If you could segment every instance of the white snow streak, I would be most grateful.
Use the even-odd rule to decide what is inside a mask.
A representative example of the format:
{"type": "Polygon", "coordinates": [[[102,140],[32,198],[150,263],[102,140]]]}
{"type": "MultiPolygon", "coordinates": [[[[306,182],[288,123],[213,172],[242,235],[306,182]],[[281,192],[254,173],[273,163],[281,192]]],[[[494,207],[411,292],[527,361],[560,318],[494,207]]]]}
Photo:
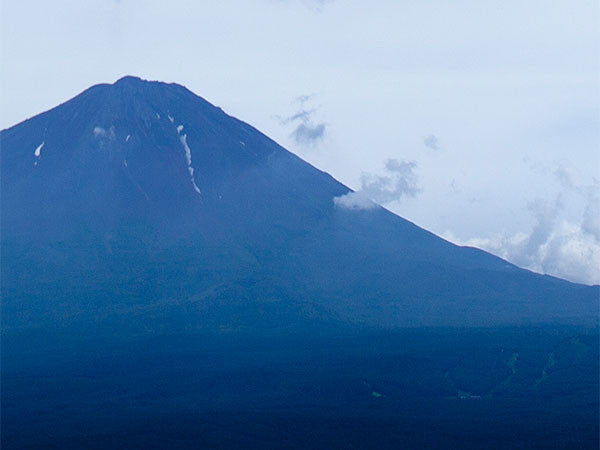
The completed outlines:
{"type": "Polygon", "coordinates": [[[170,115],[168,115],[168,118],[171,123],[174,123],[174,118],[170,115]]]}
{"type": "Polygon", "coordinates": [[[46,142],[43,142],[35,149],[34,154],[36,158],[39,158],[41,154],[41,151],[45,143],[46,142]]]}
{"type": "Polygon", "coordinates": [[[158,112],[154,113],[156,114],[156,118],[160,120],[161,117],[159,113],[158,112]]]}
{"type": "Polygon", "coordinates": [[[132,135],[127,135],[126,140],[125,138],[125,142],[128,142],[131,136],[132,135]]]}
{"type": "Polygon", "coordinates": [[[187,135],[185,134],[180,136],[180,140],[184,148],[185,152],[188,169],[190,176],[194,189],[198,193],[200,193],[200,190],[197,185],[195,181],[194,172],[194,168],[192,167],[191,150],[187,143],[187,135]]]}
{"type": "MultiPolygon", "coordinates": [[[[179,136],[180,141],[184,149],[185,153],[186,161],[188,170],[193,187],[196,192],[200,194],[201,192],[195,181],[194,170],[192,166],[192,159],[191,150],[187,143],[187,135],[185,134],[182,135],[180,134],[183,129],[183,125],[179,125],[176,129],[179,136]]],[[[174,119],[169,115],[169,119],[173,124],[174,119]]]]}
{"type": "MultiPolygon", "coordinates": [[[[187,135],[184,134],[184,135],[180,137],[180,140],[184,148],[185,152],[187,165],[190,166],[192,161],[191,158],[191,151],[187,143],[187,135]]],[[[191,174],[193,174],[193,168],[189,167],[190,171],[191,169],[191,174]]]]}

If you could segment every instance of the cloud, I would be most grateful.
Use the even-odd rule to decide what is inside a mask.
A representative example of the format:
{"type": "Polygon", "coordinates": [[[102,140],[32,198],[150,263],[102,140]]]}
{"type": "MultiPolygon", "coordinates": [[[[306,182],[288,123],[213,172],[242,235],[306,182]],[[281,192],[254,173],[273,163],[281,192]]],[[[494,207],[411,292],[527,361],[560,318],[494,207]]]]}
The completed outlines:
{"type": "Polygon", "coordinates": [[[342,208],[355,210],[364,209],[373,209],[379,204],[386,204],[394,201],[398,201],[404,197],[415,197],[420,191],[418,184],[418,178],[415,172],[417,166],[416,162],[399,161],[396,159],[388,159],[385,164],[386,175],[381,175],[365,173],[361,176],[361,188],[357,191],[348,193],[333,199],[335,205],[342,208]]]}
{"type": "Polygon", "coordinates": [[[521,232],[512,235],[500,234],[490,237],[461,240],[449,232],[442,235],[447,239],[461,245],[467,245],[481,248],[497,255],[519,266],[541,273],[549,274],[577,282],[589,284],[600,284],[600,198],[598,194],[600,186],[596,179],[592,185],[577,185],[574,181],[574,174],[561,165],[553,174],[565,189],[555,197],[552,202],[538,198],[527,205],[527,210],[534,219],[534,225],[528,233],[521,232]],[[585,203],[579,221],[567,218],[566,207],[568,203],[563,198],[568,194],[578,195],[585,203]]]}
{"type": "Polygon", "coordinates": [[[581,226],[583,231],[589,234],[595,238],[600,243],[600,195],[596,193],[589,196],[588,201],[584,210],[582,222],[581,226]]]}
{"type": "Polygon", "coordinates": [[[299,104],[298,111],[287,117],[276,116],[281,125],[295,124],[296,125],[290,136],[292,137],[297,144],[304,146],[314,146],[320,142],[325,137],[327,126],[326,122],[315,122],[313,118],[315,113],[317,112],[317,108],[306,109],[305,104],[315,96],[311,95],[304,95],[297,98],[294,102],[299,104]]]}
{"type": "Polygon", "coordinates": [[[310,121],[311,115],[317,111],[314,109],[309,110],[301,109],[299,111],[292,115],[286,118],[280,118],[280,122],[284,125],[299,120],[304,123],[310,121]]]}
{"type": "Polygon", "coordinates": [[[595,179],[591,185],[580,185],[575,182],[577,175],[572,167],[561,164],[554,172],[555,176],[567,191],[574,192],[585,200],[585,204],[582,217],[581,226],[583,231],[593,236],[596,240],[600,242],[600,182],[595,179]]]}
{"type": "Polygon", "coordinates": [[[431,149],[436,151],[440,150],[439,142],[438,138],[435,135],[431,134],[426,137],[425,137],[423,142],[425,146],[431,149]]]}
{"type": "Polygon", "coordinates": [[[313,125],[305,123],[300,123],[297,127],[292,133],[292,136],[296,142],[302,145],[313,145],[324,137],[326,126],[324,123],[313,125]]]}
{"type": "Polygon", "coordinates": [[[360,191],[352,192],[352,191],[340,196],[333,199],[335,205],[340,208],[354,210],[371,210],[379,206],[369,198],[364,192],[360,191]]]}

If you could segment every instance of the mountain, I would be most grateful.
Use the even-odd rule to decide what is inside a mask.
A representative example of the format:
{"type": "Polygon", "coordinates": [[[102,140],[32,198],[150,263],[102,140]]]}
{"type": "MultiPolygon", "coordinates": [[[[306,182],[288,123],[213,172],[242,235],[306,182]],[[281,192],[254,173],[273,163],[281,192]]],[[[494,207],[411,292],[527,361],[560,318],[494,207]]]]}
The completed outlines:
{"type": "Polygon", "coordinates": [[[302,447],[329,446],[342,435],[342,445],[397,447],[400,438],[414,446],[437,446],[417,432],[439,425],[443,438],[478,446],[492,438],[513,448],[516,439],[535,431],[546,449],[549,439],[562,439],[567,446],[596,440],[597,384],[597,334],[600,287],[575,284],[526,271],[481,250],[454,245],[381,207],[365,210],[344,209],[332,201],[351,189],[289,152],[251,126],[232,117],[181,86],[126,77],[113,84],[98,84],[63,104],[1,132],[2,354],[3,444],[7,446],[104,448],[122,445],[136,447],[279,446],[286,438],[302,447]],[[531,422],[515,423],[514,412],[527,410],[534,397],[538,407],[531,422]],[[444,399],[493,398],[480,410],[444,399]],[[464,414],[482,422],[476,433],[460,424],[464,414]],[[579,428],[574,433],[546,432],[567,423],[579,428]],[[436,421],[440,411],[447,411],[447,426],[436,421]],[[415,411],[413,415],[399,417],[400,411],[415,411]],[[399,434],[399,422],[410,428],[399,434]]]}
{"type": "Polygon", "coordinates": [[[2,132],[2,242],[3,246],[4,328],[45,326],[54,321],[119,320],[144,308],[155,308],[150,317],[139,315],[131,320],[166,321],[185,310],[185,328],[257,326],[257,314],[265,325],[282,326],[300,320],[385,327],[432,325],[473,325],[544,322],[597,323],[598,287],[586,287],[522,270],[481,250],[457,247],[382,208],[367,211],[347,210],[334,206],[333,198],[349,192],[349,188],[290,153],[252,127],[232,117],[181,86],[125,77],[111,85],[96,85],[66,103],[2,132]]]}

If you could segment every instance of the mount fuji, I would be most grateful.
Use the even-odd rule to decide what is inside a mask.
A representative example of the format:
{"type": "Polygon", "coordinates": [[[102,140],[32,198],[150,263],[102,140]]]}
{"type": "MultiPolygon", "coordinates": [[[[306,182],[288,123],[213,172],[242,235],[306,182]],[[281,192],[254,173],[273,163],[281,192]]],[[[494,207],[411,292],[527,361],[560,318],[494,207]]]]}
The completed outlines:
{"type": "MultiPolygon", "coordinates": [[[[191,433],[194,411],[245,411],[260,396],[272,407],[300,395],[281,380],[295,379],[315,405],[324,393],[305,386],[328,385],[337,406],[368,390],[368,402],[385,402],[389,392],[408,392],[380,381],[398,367],[370,362],[375,375],[346,376],[352,364],[335,366],[346,387],[338,392],[311,351],[345,354],[378,336],[396,336],[390,341],[361,349],[360,358],[380,361],[383,353],[415,344],[419,330],[461,330],[426,336],[415,353],[445,363],[431,372],[416,370],[413,380],[435,371],[435,399],[467,391],[474,397],[497,394],[519,378],[512,351],[493,353],[511,346],[541,351],[526,389],[545,384],[552,371],[545,358],[552,351],[560,366],[560,347],[570,356],[577,352],[569,338],[597,333],[600,287],[580,285],[525,270],[481,250],[456,246],[379,206],[365,210],[345,209],[333,200],[352,191],[326,173],[303,161],[251,126],[231,116],[180,85],[146,81],[128,76],[112,84],[97,84],[67,102],[1,132],[1,154],[3,441],[17,445],[104,446],[119,442],[170,445],[167,431],[151,438],[148,429],[172,431],[178,426],[155,414],[176,414],[190,447],[201,438],[191,433]],[[468,389],[452,378],[449,359],[465,362],[464,348],[475,349],[480,342],[488,349],[478,361],[492,360],[509,374],[468,389]],[[443,341],[453,342],[445,356],[426,353],[443,341]],[[150,410],[165,427],[142,426],[150,410]],[[312,367],[301,376],[282,373],[300,367],[312,367]],[[521,330],[548,337],[542,345],[521,330]],[[521,329],[487,341],[481,337],[521,329]],[[239,381],[242,366],[253,380],[239,381]],[[285,367],[273,377],[267,367],[285,367]],[[276,387],[265,395],[262,382],[276,387]],[[117,408],[124,416],[109,414],[117,408]],[[132,426],[132,417],[143,417],[132,426]]],[[[212,428],[200,440],[207,446],[224,438],[212,428]]],[[[592,339],[578,337],[588,349],[586,365],[597,348],[592,339]]],[[[396,444],[386,428],[380,435],[382,446],[396,444]]],[[[230,445],[270,445],[252,437],[230,445]]],[[[329,442],[317,429],[317,443],[329,442]]],[[[238,420],[228,415],[227,426],[238,420]]]]}
{"type": "Polygon", "coordinates": [[[151,304],[155,310],[147,317],[131,318],[131,327],[138,318],[147,329],[154,320],[167,321],[185,309],[185,327],[285,326],[293,322],[318,320],[381,327],[436,325],[479,325],[562,321],[588,323],[596,321],[598,287],[586,287],[522,270],[483,251],[453,245],[382,208],[362,211],[342,209],[332,201],[350,189],[290,153],[252,127],[228,115],[181,86],[125,77],[111,85],[96,85],[66,103],[2,132],[2,218],[4,310],[4,329],[49,326],[55,319],[65,324],[119,320],[151,304]]]}

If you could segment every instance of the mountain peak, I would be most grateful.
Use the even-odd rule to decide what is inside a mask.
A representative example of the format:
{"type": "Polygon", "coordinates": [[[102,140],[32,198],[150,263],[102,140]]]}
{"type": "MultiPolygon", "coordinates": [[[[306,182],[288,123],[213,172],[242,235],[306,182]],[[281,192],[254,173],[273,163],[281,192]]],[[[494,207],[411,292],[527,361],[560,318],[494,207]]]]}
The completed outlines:
{"type": "Polygon", "coordinates": [[[113,85],[117,86],[122,85],[131,85],[144,84],[149,82],[149,81],[136,76],[128,75],[127,75],[118,79],[113,85]]]}
{"type": "Polygon", "coordinates": [[[151,87],[174,87],[182,89],[195,96],[195,94],[190,91],[184,86],[177,83],[167,83],[162,81],[154,80],[150,80],[144,79],[140,77],[132,75],[127,75],[120,78],[109,86],[132,89],[143,89],[151,87]]]}
{"type": "MultiPolygon", "coordinates": [[[[159,97],[167,98],[172,102],[178,97],[184,96],[197,97],[193,92],[181,85],[176,83],[168,83],[156,80],[148,80],[137,76],[127,75],[120,78],[112,84],[100,84],[93,87],[101,87],[106,88],[122,100],[129,101],[133,97],[148,100],[154,98],[155,100],[159,97]]],[[[101,94],[101,98],[105,96],[106,91],[101,94]]]]}
{"type": "Polygon", "coordinates": [[[125,75],[116,81],[114,84],[130,82],[145,82],[148,81],[141,78],[141,77],[130,75],[125,75]]]}

